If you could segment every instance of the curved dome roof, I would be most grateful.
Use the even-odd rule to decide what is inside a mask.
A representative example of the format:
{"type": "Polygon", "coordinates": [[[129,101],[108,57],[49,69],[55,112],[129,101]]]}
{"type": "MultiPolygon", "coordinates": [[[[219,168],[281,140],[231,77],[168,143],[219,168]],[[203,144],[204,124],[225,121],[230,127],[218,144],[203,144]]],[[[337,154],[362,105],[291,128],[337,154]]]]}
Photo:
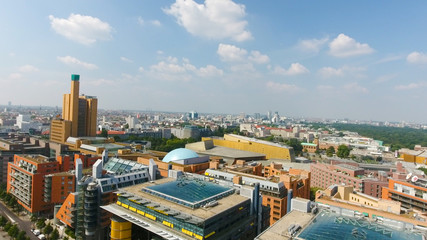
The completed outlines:
{"type": "Polygon", "coordinates": [[[164,162],[168,162],[173,161],[187,159],[199,157],[197,153],[191,150],[183,148],[179,148],[170,152],[164,157],[162,161],[164,162]]]}

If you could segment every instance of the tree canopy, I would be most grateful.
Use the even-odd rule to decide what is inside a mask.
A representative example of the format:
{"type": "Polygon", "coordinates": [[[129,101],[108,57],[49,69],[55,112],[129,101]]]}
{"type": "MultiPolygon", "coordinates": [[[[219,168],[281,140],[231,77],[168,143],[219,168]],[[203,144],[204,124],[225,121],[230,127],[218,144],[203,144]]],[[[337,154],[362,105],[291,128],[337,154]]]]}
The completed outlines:
{"type": "Polygon", "coordinates": [[[339,146],[336,154],[339,158],[348,158],[350,154],[350,148],[347,146],[343,144],[339,146]]]}

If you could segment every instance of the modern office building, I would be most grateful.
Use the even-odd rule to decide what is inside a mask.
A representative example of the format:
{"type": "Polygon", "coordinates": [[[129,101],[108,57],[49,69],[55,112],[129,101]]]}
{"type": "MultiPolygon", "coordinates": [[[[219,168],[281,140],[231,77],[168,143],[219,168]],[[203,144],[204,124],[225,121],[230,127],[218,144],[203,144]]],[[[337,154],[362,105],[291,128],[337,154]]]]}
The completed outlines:
{"type": "Polygon", "coordinates": [[[262,214],[261,197],[259,193],[259,185],[249,186],[234,185],[227,182],[210,180],[206,176],[194,174],[184,174],[175,171],[174,176],[182,175],[176,178],[165,178],[122,189],[118,194],[118,199],[116,203],[101,207],[114,215],[111,227],[111,239],[168,239],[249,239],[253,239],[261,230],[262,214]],[[132,223],[132,228],[129,223],[132,223]]]}
{"type": "Polygon", "coordinates": [[[202,141],[209,140],[213,140],[214,146],[220,146],[258,153],[265,154],[267,159],[284,159],[292,161],[295,161],[295,156],[293,148],[288,146],[257,139],[251,138],[246,137],[233,134],[225,134],[223,138],[218,137],[202,138],[202,141]]]}
{"type": "Polygon", "coordinates": [[[98,159],[92,167],[92,175],[84,175],[82,171],[83,165],[81,160],[77,159],[75,174],[77,181],[76,191],[69,194],[66,198],[56,214],[55,217],[68,226],[75,229],[77,239],[104,239],[108,234],[108,227],[110,223],[111,214],[99,208],[99,206],[108,204],[116,201],[116,194],[112,193],[119,189],[148,181],[152,179],[149,174],[149,166],[143,165],[136,162],[113,157],[109,159],[107,154],[104,153],[103,159],[98,159]]]}
{"type": "Polygon", "coordinates": [[[337,206],[333,200],[326,204],[318,202],[316,203],[310,202],[303,199],[294,199],[292,201],[292,211],[286,215],[269,228],[255,238],[257,240],[284,239],[307,239],[311,240],[324,239],[382,239],[399,240],[403,239],[420,240],[427,238],[427,228],[414,222],[411,222],[409,218],[404,217],[397,219],[395,214],[373,209],[366,209],[357,205],[353,205],[342,202],[337,206]]]}
{"type": "Polygon", "coordinates": [[[269,224],[273,224],[286,214],[290,209],[290,202],[292,198],[299,197],[309,199],[310,195],[310,172],[297,169],[292,169],[289,171],[279,171],[278,174],[271,174],[273,171],[267,172],[267,177],[258,176],[251,174],[243,167],[227,167],[221,170],[207,169],[205,175],[215,179],[228,181],[231,183],[251,186],[257,183],[260,185],[260,192],[263,196],[262,201],[262,205],[270,209],[269,224]]]}
{"type": "Polygon", "coordinates": [[[71,94],[63,94],[63,102],[62,117],[57,117],[56,119],[52,120],[50,133],[52,141],[63,143],[67,140],[68,137],[96,136],[97,122],[97,106],[98,102],[96,97],[88,96],[79,96],[79,92],[80,76],[73,74],[71,77],[71,94]]]}

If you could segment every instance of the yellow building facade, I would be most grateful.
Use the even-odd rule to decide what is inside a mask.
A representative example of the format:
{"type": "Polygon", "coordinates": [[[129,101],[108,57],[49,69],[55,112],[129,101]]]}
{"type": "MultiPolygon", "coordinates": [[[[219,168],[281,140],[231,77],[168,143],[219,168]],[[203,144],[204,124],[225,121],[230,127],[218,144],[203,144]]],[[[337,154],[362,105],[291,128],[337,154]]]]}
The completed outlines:
{"type": "Polygon", "coordinates": [[[79,96],[79,83],[80,76],[73,74],[71,77],[71,93],[63,95],[63,99],[62,118],[58,117],[52,121],[50,133],[51,135],[51,140],[57,142],[64,143],[68,137],[96,136],[97,122],[97,101],[96,97],[86,96],[79,96]]]}
{"type": "Polygon", "coordinates": [[[400,157],[401,158],[406,162],[409,162],[421,164],[426,164],[427,162],[427,155],[424,153],[419,155],[415,155],[404,153],[406,154],[401,154],[400,157]]]}
{"type": "Polygon", "coordinates": [[[254,152],[258,153],[265,154],[267,159],[285,159],[289,160],[294,161],[295,157],[293,147],[284,146],[266,141],[244,137],[242,136],[231,134],[225,134],[223,138],[202,138],[202,141],[212,140],[215,146],[220,146],[246,151],[254,152]]]}

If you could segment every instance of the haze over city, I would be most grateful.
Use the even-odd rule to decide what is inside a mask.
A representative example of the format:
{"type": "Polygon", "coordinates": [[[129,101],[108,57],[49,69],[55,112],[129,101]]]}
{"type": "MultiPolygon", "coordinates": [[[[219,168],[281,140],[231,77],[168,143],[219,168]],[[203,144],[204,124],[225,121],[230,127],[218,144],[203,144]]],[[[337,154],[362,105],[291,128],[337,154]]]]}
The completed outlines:
{"type": "Polygon", "coordinates": [[[0,105],[6,105],[10,100],[13,104],[61,106],[62,94],[69,89],[70,74],[75,73],[81,76],[81,93],[98,96],[100,109],[152,109],[162,111],[191,111],[225,113],[265,113],[269,110],[277,111],[282,115],[333,118],[346,118],[372,120],[427,122],[427,114],[417,107],[427,103],[423,95],[426,86],[427,54],[426,44],[427,32],[425,27],[427,3],[423,1],[400,2],[394,1],[380,2],[306,1],[302,2],[280,1],[240,1],[222,0],[192,1],[128,1],[124,2],[82,1],[65,2],[49,1],[34,2],[8,1],[3,3],[0,18],[0,33],[2,40],[0,47],[0,105]]]}

